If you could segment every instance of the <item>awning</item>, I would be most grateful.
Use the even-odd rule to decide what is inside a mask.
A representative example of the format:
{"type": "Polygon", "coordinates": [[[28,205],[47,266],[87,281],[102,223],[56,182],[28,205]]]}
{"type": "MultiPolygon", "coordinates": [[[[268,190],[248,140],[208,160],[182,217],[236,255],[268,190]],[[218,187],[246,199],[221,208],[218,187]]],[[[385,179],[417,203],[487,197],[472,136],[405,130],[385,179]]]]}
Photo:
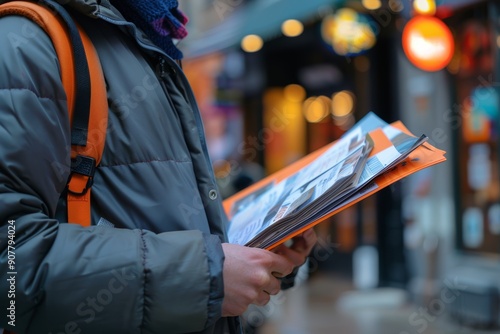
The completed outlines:
{"type": "Polygon", "coordinates": [[[320,16],[324,13],[341,6],[346,0],[254,0],[236,11],[228,18],[219,25],[201,35],[194,38],[186,38],[179,46],[187,57],[195,57],[210,53],[224,50],[230,48],[239,46],[241,39],[248,34],[257,34],[265,40],[271,39],[281,35],[281,24],[288,19],[296,19],[303,22],[320,16]]]}
{"type": "Polygon", "coordinates": [[[436,4],[438,7],[441,6],[445,6],[454,9],[462,7],[479,3],[487,1],[485,0],[436,0],[436,4]]]}
{"type": "MultiPolygon", "coordinates": [[[[489,0],[435,0],[436,5],[438,9],[448,9],[444,13],[448,12],[448,10],[455,11],[463,8],[469,6],[481,3],[487,2],[489,0]]],[[[412,17],[413,13],[412,6],[405,5],[403,12],[401,14],[408,19],[412,17]]],[[[439,10],[436,16],[440,17],[439,10]]],[[[445,15],[450,15],[449,13],[445,15]]]]}
{"type": "Polygon", "coordinates": [[[250,3],[240,37],[250,34],[256,34],[260,36],[264,39],[272,38],[279,34],[282,23],[288,19],[296,19],[304,22],[309,19],[320,16],[322,13],[330,11],[337,6],[342,1],[334,0],[259,0],[250,3]]]}
{"type": "MultiPolygon", "coordinates": [[[[288,19],[296,19],[303,22],[320,17],[329,12],[346,4],[360,3],[361,0],[253,0],[235,10],[231,15],[220,24],[198,36],[189,36],[179,44],[186,57],[196,57],[211,53],[239,47],[241,39],[248,34],[256,34],[265,40],[267,40],[281,36],[281,24],[288,19]]],[[[436,0],[437,6],[457,9],[469,5],[486,1],[487,0],[436,0]]],[[[402,15],[410,16],[411,9],[405,1],[405,8],[402,15]]]]}

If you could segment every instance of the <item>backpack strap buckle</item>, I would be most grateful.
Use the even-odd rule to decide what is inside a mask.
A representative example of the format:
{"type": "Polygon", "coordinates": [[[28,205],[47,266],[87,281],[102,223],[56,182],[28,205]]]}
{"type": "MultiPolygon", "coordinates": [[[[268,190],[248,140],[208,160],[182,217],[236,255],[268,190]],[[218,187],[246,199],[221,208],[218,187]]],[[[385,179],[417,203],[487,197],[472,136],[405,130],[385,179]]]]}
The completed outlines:
{"type": "Polygon", "coordinates": [[[96,167],[96,160],[92,157],[77,155],[77,157],[71,160],[71,171],[70,178],[68,184],[68,191],[75,195],[83,195],[89,190],[93,183],[93,179],[96,167]]]}

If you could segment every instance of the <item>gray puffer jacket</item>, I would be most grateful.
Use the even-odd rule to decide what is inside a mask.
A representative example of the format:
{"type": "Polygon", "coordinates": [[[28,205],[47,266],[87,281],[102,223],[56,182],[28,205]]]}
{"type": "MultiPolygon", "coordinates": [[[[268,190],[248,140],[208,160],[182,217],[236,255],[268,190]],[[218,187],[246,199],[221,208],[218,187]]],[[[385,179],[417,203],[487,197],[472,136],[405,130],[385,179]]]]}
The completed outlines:
{"type": "Polygon", "coordinates": [[[199,112],[185,76],[175,62],[150,42],[133,24],[129,23],[105,0],[59,0],[82,14],[78,19],[94,42],[102,63],[108,90],[109,118],[104,155],[96,174],[92,194],[92,227],[86,228],[66,223],[64,192],[70,164],[70,133],[65,94],[61,82],[57,57],[49,37],[35,24],[24,18],[12,16],[0,18],[0,272],[0,326],[18,333],[223,333],[237,333],[237,318],[220,318],[223,295],[222,269],[224,258],[221,245],[225,240],[224,229],[225,219],[206,148],[199,112]],[[7,248],[8,234],[15,234],[15,246],[7,248]],[[97,226],[100,220],[112,223],[97,226]]]}

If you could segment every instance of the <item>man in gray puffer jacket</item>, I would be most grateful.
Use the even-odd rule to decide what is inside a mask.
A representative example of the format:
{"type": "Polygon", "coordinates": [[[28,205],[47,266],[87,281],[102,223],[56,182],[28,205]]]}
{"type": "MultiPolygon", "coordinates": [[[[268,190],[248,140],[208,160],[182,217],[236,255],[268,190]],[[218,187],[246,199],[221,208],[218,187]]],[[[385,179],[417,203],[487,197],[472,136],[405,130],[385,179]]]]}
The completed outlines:
{"type": "Polygon", "coordinates": [[[88,228],[66,223],[66,204],[63,196],[70,165],[70,131],[67,107],[56,54],[49,38],[36,24],[17,15],[0,18],[0,310],[0,326],[17,333],[239,333],[237,317],[251,304],[263,305],[280,290],[280,279],[304,262],[316,239],[314,232],[308,232],[296,239],[290,249],[283,246],[273,252],[226,243],[225,228],[226,221],[207,152],[199,112],[185,76],[174,60],[178,54],[171,41],[160,36],[173,36],[178,27],[176,1],[170,0],[58,0],[77,14],[78,20],[88,33],[99,54],[107,84],[109,115],[106,144],[101,163],[96,172],[92,192],[92,226],[88,228]],[[171,4],[161,26],[174,29],[158,36],[141,14],[141,6],[155,10],[171,4]],[[7,240],[9,224],[15,227],[15,274],[9,274],[7,240]],[[14,321],[3,313],[14,304],[14,321]]]}

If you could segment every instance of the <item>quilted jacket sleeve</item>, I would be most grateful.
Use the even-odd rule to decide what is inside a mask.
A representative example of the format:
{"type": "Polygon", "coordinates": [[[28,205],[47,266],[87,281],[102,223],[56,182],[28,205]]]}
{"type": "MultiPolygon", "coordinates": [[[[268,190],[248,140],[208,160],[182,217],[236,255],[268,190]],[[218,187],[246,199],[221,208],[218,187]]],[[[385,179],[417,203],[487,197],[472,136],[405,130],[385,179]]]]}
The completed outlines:
{"type": "Polygon", "coordinates": [[[215,322],[220,316],[223,295],[222,276],[223,254],[219,238],[196,231],[175,232],[156,234],[147,231],[97,227],[85,228],[57,221],[54,216],[58,199],[65,186],[69,171],[69,129],[65,95],[60,81],[57,57],[48,37],[38,26],[21,17],[7,17],[0,20],[0,158],[0,309],[12,308],[11,317],[0,316],[0,326],[18,333],[176,333],[201,331],[215,322]],[[8,249],[8,239],[15,242],[8,249]]]}

